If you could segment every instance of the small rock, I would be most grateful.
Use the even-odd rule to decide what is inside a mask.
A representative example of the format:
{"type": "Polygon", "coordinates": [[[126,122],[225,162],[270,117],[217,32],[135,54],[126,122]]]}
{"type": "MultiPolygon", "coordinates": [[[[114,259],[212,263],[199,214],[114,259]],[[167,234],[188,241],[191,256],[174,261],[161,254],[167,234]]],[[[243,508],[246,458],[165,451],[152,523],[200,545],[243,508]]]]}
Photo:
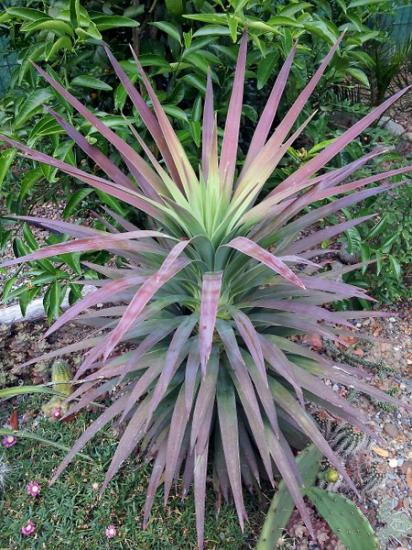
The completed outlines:
{"type": "Polygon", "coordinates": [[[412,143],[412,132],[405,132],[407,133],[403,134],[403,139],[407,141],[412,143]]]}
{"type": "Polygon", "coordinates": [[[401,472],[406,475],[406,474],[409,468],[410,469],[412,470],[412,461],[408,460],[409,461],[404,461],[401,467],[401,472]]]}
{"type": "Polygon", "coordinates": [[[390,423],[385,423],[383,427],[383,431],[391,437],[394,438],[398,437],[399,433],[399,430],[394,424],[390,423]]]}
{"type": "Polygon", "coordinates": [[[396,318],[395,317],[391,317],[388,319],[390,323],[392,323],[396,322],[396,318]]]}
{"type": "Polygon", "coordinates": [[[398,466],[398,460],[395,458],[393,458],[389,460],[389,466],[392,468],[397,468],[398,466]]]}
{"type": "Polygon", "coordinates": [[[405,133],[405,129],[402,125],[390,119],[383,124],[382,123],[382,127],[384,127],[387,131],[393,135],[397,136],[401,136],[405,133]]]}

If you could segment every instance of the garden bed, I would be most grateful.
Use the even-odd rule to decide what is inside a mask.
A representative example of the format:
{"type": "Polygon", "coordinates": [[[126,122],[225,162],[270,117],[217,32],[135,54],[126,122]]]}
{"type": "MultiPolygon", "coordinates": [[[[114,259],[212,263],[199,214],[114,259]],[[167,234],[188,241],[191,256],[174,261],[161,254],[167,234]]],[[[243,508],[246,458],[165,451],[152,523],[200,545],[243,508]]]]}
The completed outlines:
{"type": "MultiPolygon", "coordinates": [[[[156,498],[153,516],[146,531],[142,530],[142,513],[149,468],[133,457],[110,485],[99,504],[98,488],[116,444],[117,434],[109,428],[84,449],[94,459],[91,463],[79,458],[53,487],[46,484],[65,452],[36,445],[32,441],[19,439],[15,446],[3,452],[11,469],[2,499],[3,513],[0,522],[0,548],[32,548],[20,535],[20,528],[30,518],[35,522],[37,530],[35,537],[36,544],[50,546],[57,549],[69,547],[104,548],[106,544],[118,548],[166,549],[195,548],[195,529],[194,508],[191,496],[182,503],[177,490],[164,511],[161,490],[156,498]],[[41,484],[41,496],[34,500],[26,495],[26,485],[32,479],[41,484]],[[117,533],[115,540],[106,542],[105,529],[110,524],[116,525],[117,533]]],[[[360,507],[377,531],[382,528],[382,506],[390,506],[403,527],[402,518],[412,514],[412,440],[411,419],[401,411],[372,402],[365,397],[352,395],[368,415],[371,427],[383,440],[371,443],[347,460],[347,465],[357,485],[362,488],[366,480],[361,478],[362,465],[366,464],[382,476],[377,486],[364,492],[360,507]]],[[[377,338],[388,339],[391,343],[366,344],[356,339],[348,340],[350,354],[358,358],[380,365],[376,370],[370,369],[373,384],[398,396],[401,402],[407,402],[411,398],[412,342],[412,303],[401,303],[393,317],[363,321],[357,328],[377,338]]],[[[2,384],[41,383],[49,380],[50,364],[42,363],[22,369],[18,366],[37,355],[73,342],[78,335],[78,327],[72,324],[46,340],[40,338],[46,328],[46,321],[32,322],[1,328],[2,347],[0,361],[2,384]]],[[[211,487],[207,504],[206,549],[245,549],[254,547],[273,491],[267,486],[262,495],[247,498],[250,520],[243,535],[239,529],[234,509],[225,505],[217,515],[211,487]]],[[[18,408],[20,429],[33,430],[37,435],[69,446],[93,418],[93,411],[79,415],[71,422],[58,423],[42,417],[40,410],[46,398],[25,396],[2,404],[0,411],[1,425],[7,423],[12,407],[18,408]]],[[[325,522],[319,518],[315,523],[318,540],[314,543],[309,541],[307,532],[299,517],[294,515],[285,534],[283,548],[293,549],[338,549],[325,522]]],[[[411,540],[406,534],[394,531],[386,549],[410,548],[411,540]]],[[[79,365],[80,355],[68,358],[72,367],[79,365]]],[[[315,337],[310,345],[318,348],[320,343],[315,337]]],[[[346,388],[335,386],[336,392],[346,393],[346,388]]],[[[342,484],[338,491],[346,491],[342,484]]]]}

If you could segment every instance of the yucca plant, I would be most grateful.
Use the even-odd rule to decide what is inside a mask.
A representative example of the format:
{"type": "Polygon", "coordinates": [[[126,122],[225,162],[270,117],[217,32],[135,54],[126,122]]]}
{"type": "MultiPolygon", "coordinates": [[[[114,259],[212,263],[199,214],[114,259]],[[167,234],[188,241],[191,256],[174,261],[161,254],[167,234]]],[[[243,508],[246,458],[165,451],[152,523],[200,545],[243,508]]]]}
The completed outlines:
{"type": "Polygon", "coordinates": [[[149,228],[141,229],[113,214],[120,231],[107,222],[108,231],[57,221],[26,217],[20,218],[75,238],[2,263],[4,267],[67,253],[107,249],[122,260],[121,268],[86,264],[104,277],[95,283],[99,288],[72,306],[47,330],[47,336],[73,319],[92,325],[97,331],[89,338],[43,356],[42,360],[74,351],[88,350],[75,378],[82,383],[70,397],[69,416],[115,389],[112,404],[87,428],[54,474],[54,482],[86,443],[115,418],[124,429],[101,490],[105,489],[122,464],[136,449],[154,462],[144,512],[144,525],[148,520],[156,489],[163,483],[165,503],[174,482],[180,480],[183,496],[193,484],[199,547],[203,546],[206,480],[210,464],[215,490],[227,500],[233,499],[242,528],[246,517],[242,487],[258,487],[263,477],[273,483],[275,474],[280,474],[311,532],[310,520],[302,496],[302,482],[291,450],[304,440],[312,440],[353,489],[357,491],[304,405],[310,401],[325,408],[334,415],[368,432],[363,413],[333,391],[324,379],[351,386],[381,400],[396,403],[395,399],[368,385],[361,370],[334,362],[287,337],[292,334],[318,333],[327,339],[338,340],[353,327],[349,320],[363,317],[363,312],[330,310],[331,303],[354,296],[370,300],[365,291],[333,279],[335,273],[312,261],[327,252],[318,245],[369,218],[363,217],[311,232],[305,231],[319,220],[361,200],[393,188],[390,183],[362,190],[367,185],[412,170],[412,166],[344,183],[351,174],[383,151],[375,150],[345,167],[325,172],[325,165],[407,90],[402,90],[353,126],[259,201],[259,195],[274,169],[312,117],[288,137],[298,117],[338,47],[339,39],[272,134],[271,129],[297,47],[293,48],[283,66],[254,133],[245,159],[237,174],[238,135],[241,118],[247,42],[247,34],[242,35],[232,91],[219,155],[217,124],[213,104],[212,80],[208,78],[203,117],[202,159],[198,173],[192,167],[136,56],[135,62],[152,107],[148,106],[107,47],[103,45],[114,69],[160,152],[158,158],[130,125],[135,148],[125,142],[40,67],[36,69],[53,88],[112,144],[124,161],[124,170],[114,164],[57,114],[50,112],[68,134],[108,178],[88,173],[6,137],[0,139],[32,160],[46,163],[129,204],[147,215],[149,228]],[[322,206],[317,202],[338,195],[343,197],[322,206]],[[298,217],[302,210],[315,203],[315,208],[298,217]],[[89,308],[104,303],[98,311],[89,308]]]}

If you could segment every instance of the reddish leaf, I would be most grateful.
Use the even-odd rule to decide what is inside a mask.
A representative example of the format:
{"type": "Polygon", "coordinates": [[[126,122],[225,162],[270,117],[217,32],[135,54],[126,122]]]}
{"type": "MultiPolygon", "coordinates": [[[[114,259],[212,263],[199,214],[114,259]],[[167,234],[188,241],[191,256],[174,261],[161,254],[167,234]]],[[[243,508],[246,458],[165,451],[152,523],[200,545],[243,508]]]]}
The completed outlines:
{"type": "Polygon", "coordinates": [[[200,308],[199,331],[199,348],[201,367],[203,374],[205,374],[208,361],[211,353],[213,336],[218,308],[222,282],[222,272],[216,273],[207,273],[203,274],[201,301],[200,308]]]}
{"type": "Polygon", "coordinates": [[[304,289],[305,287],[301,281],[284,262],[251,240],[244,237],[237,237],[225,245],[235,249],[265,265],[280,275],[292,284],[304,289]]]}

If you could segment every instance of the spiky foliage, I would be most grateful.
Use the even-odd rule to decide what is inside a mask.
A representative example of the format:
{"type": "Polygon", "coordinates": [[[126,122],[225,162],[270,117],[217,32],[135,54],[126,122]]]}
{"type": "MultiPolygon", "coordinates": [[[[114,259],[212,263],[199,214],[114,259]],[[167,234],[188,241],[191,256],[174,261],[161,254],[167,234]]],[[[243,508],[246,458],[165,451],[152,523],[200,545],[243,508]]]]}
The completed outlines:
{"type": "MultiPolygon", "coordinates": [[[[57,221],[22,218],[75,237],[71,240],[4,263],[8,265],[55,256],[62,253],[107,249],[124,260],[121,268],[87,265],[106,277],[98,282],[99,288],[69,308],[47,332],[48,336],[69,321],[79,319],[101,330],[97,335],[60,350],[59,354],[89,349],[75,377],[84,383],[68,398],[73,402],[69,415],[121,385],[112,403],[76,442],[56,473],[54,481],[83,446],[101,429],[116,418],[126,425],[103,485],[103,490],[136,447],[154,461],[144,513],[146,524],[157,487],[163,483],[165,503],[175,480],[183,475],[183,493],[194,487],[199,545],[203,544],[204,501],[208,464],[212,464],[215,487],[227,500],[232,497],[242,526],[246,517],[242,486],[258,486],[263,475],[272,482],[275,473],[280,472],[295,503],[310,530],[310,520],[302,498],[301,483],[291,447],[310,438],[353,489],[344,467],[305,408],[305,400],[320,405],[352,424],[367,431],[364,416],[323,381],[327,378],[391,403],[396,401],[365,383],[360,369],[335,363],[286,337],[291,333],[318,333],[326,338],[338,340],[352,326],[349,320],[363,316],[358,312],[332,312],[328,305],[351,296],[370,299],[361,289],[336,281],[312,259],[325,252],[316,246],[368,218],[360,218],[301,236],[301,231],[342,208],[394,187],[388,183],[365,190],[366,185],[412,170],[408,167],[344,183],[351,174],[381,152],[376,150],[342,168],[323,173],[324,166],[406,91],[401,91],[363,118],[259,201],[261,189],[293,142],[301,133],[310,118],[288,137],[307,101],[339,45],[338,41],[273,133],[271,129],[296,49],[292,50],[278,76],[255,131],[243,165],[237,174],[237,153],[248,39],[243,36],[219,155],[211,77],[208,81],[204,107],[202,156],[199,174],[191,165],[136,56],[136,66],[151,103],[150,109],[105,44],[105,50],[120,80],[154,140],[160,155],[157,159],[132,126],[136,149],[119,137],[43,69],[37,68],[45,80],[117,149],[129,173],[116,166],[58,114],[51,112],[63,129],[108,177],[93,175],[2,136],[2,140],[34,160],[44,162],[135,207],[151,218],[150,229],[140,229],[113,214],[123,233],[108,224],[108,232],[57,221]],[[313,203],[338,195],[342,197],[299,216],[300,212],[313,203]],[[115,353],[121,343],[130,343],[131,351],[115,353]],[[107,305],[97,311],[89,309],[100,302],[107,305]]],[[[58,355],[55,351],[41,359],[58,355]]]]}

